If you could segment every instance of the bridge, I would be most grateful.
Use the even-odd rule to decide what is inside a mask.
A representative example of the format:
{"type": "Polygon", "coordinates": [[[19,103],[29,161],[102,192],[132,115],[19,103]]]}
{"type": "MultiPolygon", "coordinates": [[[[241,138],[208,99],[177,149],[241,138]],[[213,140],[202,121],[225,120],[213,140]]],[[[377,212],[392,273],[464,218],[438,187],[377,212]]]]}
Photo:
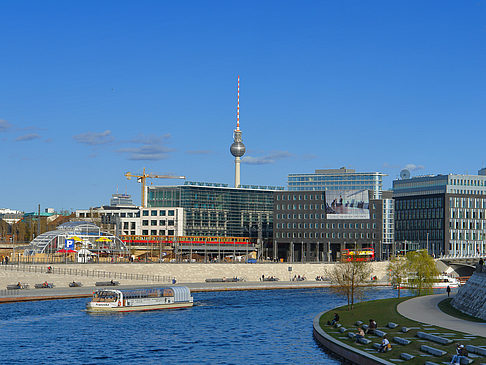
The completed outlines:
{"type": "Polygon", "coordinates": [[[468,277],[472,275],[481,257],[486,256],[486,255],[483,256],[476,254],[472,255],[444,255],[435,260],[441,262],[444,266],[444,270],[441,271],[450,272],[452,268],[452,270],[460,277],[468,277]]]}

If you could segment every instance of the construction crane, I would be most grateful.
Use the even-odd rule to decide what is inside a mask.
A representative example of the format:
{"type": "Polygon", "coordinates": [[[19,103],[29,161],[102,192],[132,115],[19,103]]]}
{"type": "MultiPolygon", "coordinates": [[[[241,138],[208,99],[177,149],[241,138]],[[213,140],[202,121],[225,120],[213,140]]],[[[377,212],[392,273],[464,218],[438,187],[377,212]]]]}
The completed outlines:
{"type": "Polygon", "coordinates": [[[143,173],[140,175],[133,174],[129,172],[125,172],[125,176],[129,181],[132,177],[137,178],[137,182],[141,183],[142,185],[141,198],[141,204],[143,208],[146,206],[145,191],[146,193],[146,179],[149,178],[173,179],[184,179],[187,177],[183,176],[161,175],[150,174],[145,172],[145,168],[143,168],[143,173]]]}

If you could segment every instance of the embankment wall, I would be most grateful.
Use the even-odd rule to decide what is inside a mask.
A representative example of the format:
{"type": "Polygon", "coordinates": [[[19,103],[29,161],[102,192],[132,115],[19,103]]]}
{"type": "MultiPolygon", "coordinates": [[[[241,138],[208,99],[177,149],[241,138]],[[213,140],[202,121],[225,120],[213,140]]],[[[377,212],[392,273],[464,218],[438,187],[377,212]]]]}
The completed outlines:
{"type": "Polygon", "coordinates": [[[486,320],[486,270],[482,272],[475,272],[462,288],[461,287],[451,302],[452,306],[462,312],[472,316],[486,320]]]}
{"type": "MultiPolygon", "coordinates": [[[[179,283],[203,282],[209,278],[229,278],[236,277],[241,278],[247,281],[259,281],[263,274],[266,277],[273,276],[277,278],[281,281],[287,281],[295,275],[305,276],[307,280],[315,280],[316,276],[326,276],[326,270],[328,270],[335,264],[309,263],[305,264],[297,263],[292,264],[284,263],[268,263],[246,264],[218,263],[211,264],[195,263],[160,263],[155,264],[115,264],[73,265],[73,267],[105,270],[112,272],[121,272],[134,273],[175,277],[179,283]],[[290,266],[293,271],[288,271],[290,266]]],[[[387,262],[372,262],[372,275],[377,276],[378,280],[384,280],[387,274],[387,262]]]]}

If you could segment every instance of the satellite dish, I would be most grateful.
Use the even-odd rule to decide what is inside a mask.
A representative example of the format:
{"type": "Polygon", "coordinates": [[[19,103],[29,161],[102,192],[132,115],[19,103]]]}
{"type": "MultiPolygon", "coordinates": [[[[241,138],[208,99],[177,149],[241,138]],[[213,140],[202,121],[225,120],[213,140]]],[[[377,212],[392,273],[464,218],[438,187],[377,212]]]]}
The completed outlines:
{"type": "Polygon", "coordinates": [[[400,174],[400,178],[403,179],[409,179],[410,177],[410,171],[406,169],[402,169],[404,170],[401,170],[400,174]]]}

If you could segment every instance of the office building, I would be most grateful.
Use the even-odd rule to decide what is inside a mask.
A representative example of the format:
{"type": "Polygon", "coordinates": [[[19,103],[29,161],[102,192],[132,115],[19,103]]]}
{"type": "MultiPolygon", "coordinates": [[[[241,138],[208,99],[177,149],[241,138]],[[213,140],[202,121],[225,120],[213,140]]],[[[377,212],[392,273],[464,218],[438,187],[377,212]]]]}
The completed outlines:
{"type": "Polygon", "coordinates": [[[313,173],[288,174],[288,190],[295,191],[336,191],[359,190],[372,190],[375,198],[380,198],[383,187],[383,178],[386,174],[375,172],[357,172],[353,169],[347,169],[343,167],[339,169],[321,169],[317,170],[313,173]]]}
{"type": "Polygon", "coordinates": [[[480,170],[480,175],[462,175],[456,174],[421,176],[393,181],[393,194],[395,201],[395,239],[398,246],[405,250],[411,247],[415,249],[427,249],[429,253],[439,256],[443,255],[466,256],[482,254],[486,253],[485,237],[486,221],[486,177],[480,170]]]}
{"type": "Polygon", "coordinates": [[[184,235],[193,236],[249,237],[266,241],[271,240],[273,233],[273,195],[276,190],[284,188],[261,186],[252,186],[240,185],[240,188],[231,188],[225,184],[194,182],[186,181],[184,185],[170,186],[149,186],[147,204],[149,208],[183,208],[184,235]]]}
{"type": "Polygon", "coordinates": [[[387,258],[390,247],[384,243],[384,235],[389,233],[383,225],[385,211],[389,219],[389,199],[375,199],[373,192],[369,190],[353,191],[340,191],[338,196],[328,191],[284,191],[275,193],[274,228],[274,237],[273,256],[288,262],[311,262],[339,260],[344,249],[374,248],[377,259],[387,258]]]}

